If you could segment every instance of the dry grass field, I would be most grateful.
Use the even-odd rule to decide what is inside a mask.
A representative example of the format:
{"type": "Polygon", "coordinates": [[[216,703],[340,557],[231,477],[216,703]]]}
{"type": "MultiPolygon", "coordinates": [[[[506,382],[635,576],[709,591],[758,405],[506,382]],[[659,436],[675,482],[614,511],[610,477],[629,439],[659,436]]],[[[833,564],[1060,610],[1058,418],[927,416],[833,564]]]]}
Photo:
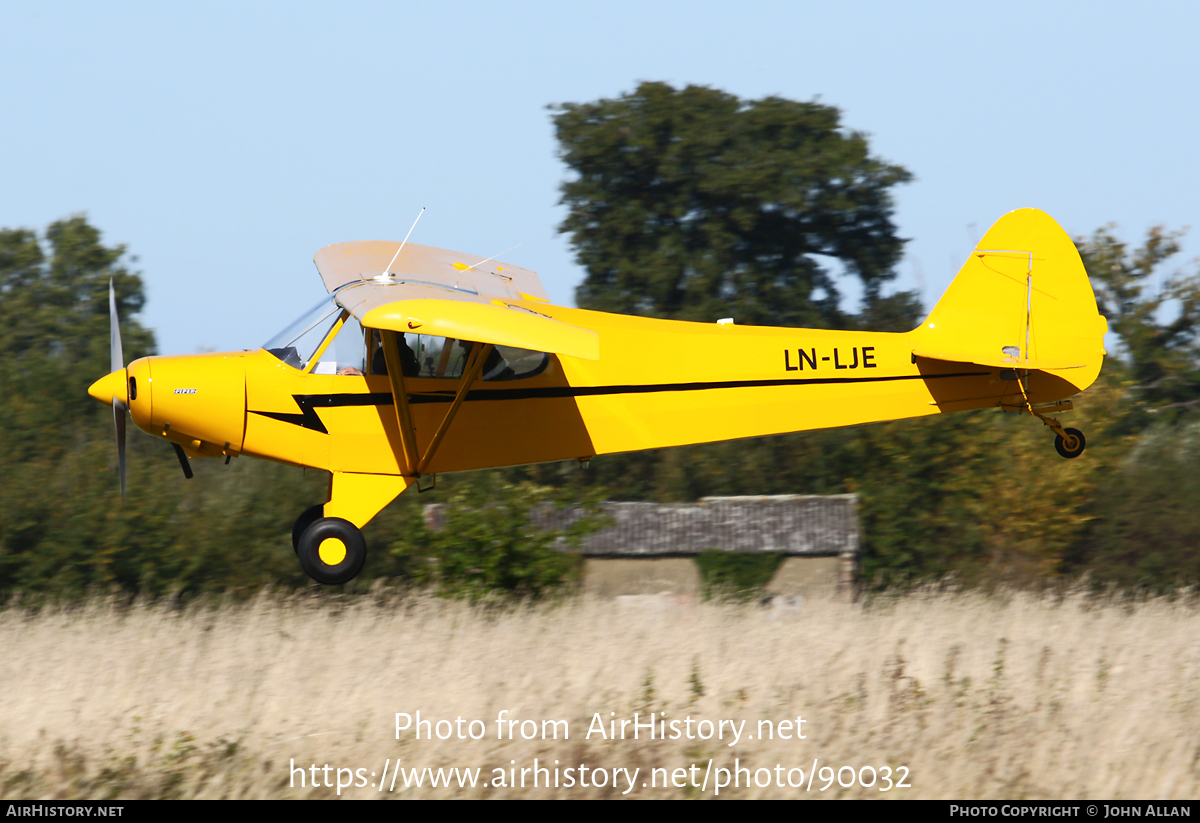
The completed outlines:
{"type": "Polygon", "coordinates": [[[1039,798],[1196,798],[1200,788],[1200,612],[1181,602],[1102,603],[1086,597],[920,593],[863,604],[813,599],[794,611],[720,605],[577,600],[525,609],[487,609],[418,597],[337,598],[264,594],[249,604],[172,608],[95,602],[79,608],[0,611],[0,688],[5,699],[0,734],[0,796],[48,798],[503,797],[707,797],[718,797],[1039,798]],[[680,739],[649,739],[626,724],[626,740],[586,736],[597,712],[605,722],[633,717],[679,721],[680,739]],[[396,713],[417,714],[423,719],[463,721],[396,734],[396,713]],[[569,739],[542,740],[543,720],[567,720],[569,739]],[[429,786],[447,768],[452,786],[429,786]],[[722,738],[699,736],[720,727],[722,738]]]}

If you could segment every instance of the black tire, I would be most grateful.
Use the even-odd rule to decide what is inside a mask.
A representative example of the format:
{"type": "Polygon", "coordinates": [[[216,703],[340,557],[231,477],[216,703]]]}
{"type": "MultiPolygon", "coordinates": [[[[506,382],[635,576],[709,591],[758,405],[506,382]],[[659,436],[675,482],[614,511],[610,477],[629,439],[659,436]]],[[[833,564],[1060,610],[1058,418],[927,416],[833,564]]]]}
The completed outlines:
{"type": "Polygon", "coordinates": [[[301,536],[298,544],[297,555],[302,569],[317,582],[327,585],[340,585],[352,580],[361,571],[366,555],[366,545],[361,531],[352,524],[340,518],[325,518],[321,517],[310,523],[301,536]],[[326,545],[326,556],[322,557],[321,550],[326,541],[337,541],[326,545]],[[342,556],[330,558],[330,548],[342,556]]]}
{"type": "Polygon", "coordinates": [[[302,513],[297,519],[294,524],[292,532],[293,551],[298,551],[300,537],[310,524],[319,518],[323,516],[323,505],[317,505],[309,508],[302,513]]]}
{"type": "Polygon", "coordinates": [[[1078,457],[1085,450],[1086,442],[1083,433],[1077,429],[1071,428],[1066,428],[1065,431],[1068,436],[1069,440],[1060,435],[1056,435],[1055,446],[1058,453],[1063,457],[1068,459],[1078,457]]]}

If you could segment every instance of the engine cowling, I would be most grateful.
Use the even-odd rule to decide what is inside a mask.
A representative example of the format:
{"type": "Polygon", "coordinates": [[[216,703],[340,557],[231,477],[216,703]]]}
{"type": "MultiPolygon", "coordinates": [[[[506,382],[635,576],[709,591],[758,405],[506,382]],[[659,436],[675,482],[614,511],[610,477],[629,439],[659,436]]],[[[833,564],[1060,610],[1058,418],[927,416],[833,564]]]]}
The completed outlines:
{"type": "Polygon", "coordinates": [[[244,437],[246,406],[244,352],[158,357],[139,358],[128,366],[129,405],[135,424],[144,431],[178,441],[196,440],[189,450],[200,453],[241,452],[244,437]]]}

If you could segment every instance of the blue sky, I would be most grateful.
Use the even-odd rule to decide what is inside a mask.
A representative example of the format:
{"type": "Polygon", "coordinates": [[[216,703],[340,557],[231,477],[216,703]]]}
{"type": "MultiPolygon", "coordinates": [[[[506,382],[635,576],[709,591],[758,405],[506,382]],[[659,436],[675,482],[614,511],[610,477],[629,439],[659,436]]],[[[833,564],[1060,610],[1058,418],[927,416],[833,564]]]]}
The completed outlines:
{"type": "Polygon", "coordinates": [[[538,271],[555,301],[570,304],[581,273],[559,225],[558,187],[567,172],[557,157],[548,104],[619,96],[643,80],[708,85],[750,99],[772,94],[838,106],[846,126],[869,134],[875,155],[910,169],[916,180],[896,190],[896,222],[909,243],[896,288],[918,288],[931,306],[986,227],[1007,210],[1031,205],[1048,211],[1074,236],[1113,221],[1134,242],[1152,225],[1200,225],[1200,113],[1196,104],[1200,51],[1194,47],[1200,5],[1183,3],[673,3],[644,1],[595,3],[233,3],[173,4],[6,2],[0,15],[0,226],[36,228],[83,211],[111,243],[125,243],[145,278],[150,299],[142,321],[156,330],[163,354],[257,346],[323,294],[311,258],[325,244],[354,239],[401,239],[421,207],[428,208],[412,240],[487,256],[521,243],[505,260],[538,271]]]}

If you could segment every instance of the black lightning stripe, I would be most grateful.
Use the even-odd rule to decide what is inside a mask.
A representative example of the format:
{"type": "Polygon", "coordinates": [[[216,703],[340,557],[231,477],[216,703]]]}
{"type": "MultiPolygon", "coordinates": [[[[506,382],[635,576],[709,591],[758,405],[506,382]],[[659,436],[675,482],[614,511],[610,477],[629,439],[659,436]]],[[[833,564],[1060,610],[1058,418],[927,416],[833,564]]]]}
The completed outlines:
{"type": "MultiPolygon", "coordinates": [[[[788,378],[733,381],[650,384],[585,387],[546,387],[503,389],[481,389],[468,392],[466,401],[577,397],[666,392],[679,392],[723,389],[828,384],[869,383],[989,375],[991,371],[943,374],[857,377],[801,378],[788,378]]],[[[451,402],[455,392],[410,395],[410,402],[415,404],[426,403],[451,402]]]]}
{"type": "Polygon", "coordinates": [[[291,395],[302,412],[296,413],[268,412],[251,410],[249,412],[326,434],[328,431],[314,409],[321,407],[339,407],[392,405],[394,396],[390,393],[357,393],[318,395],[291,395]]]}
{"type": "MultiPolygon", "coordinates": [[[[859,377],[791,378],[712,382],[698,382],[584,387],[536,387],[505,389],[481,389],[468,392],[465,401],[489,401],[577,397],[666,392],[682,392],[721,389],[833,384],[868,383],[934,379],[989,375],[990,371],[937,374],[859,377]]],[[[301,413],[268,412],[249,410],[253,413],[322,433],[329,433],[316,412],[316,408],[393,405],[392,393],[348,393],[321,395],[292,395],[301,413]]],[[[409,394],[410,404],[450,403],[455,395],[454,390],[443,392],[409,394]]]]}

